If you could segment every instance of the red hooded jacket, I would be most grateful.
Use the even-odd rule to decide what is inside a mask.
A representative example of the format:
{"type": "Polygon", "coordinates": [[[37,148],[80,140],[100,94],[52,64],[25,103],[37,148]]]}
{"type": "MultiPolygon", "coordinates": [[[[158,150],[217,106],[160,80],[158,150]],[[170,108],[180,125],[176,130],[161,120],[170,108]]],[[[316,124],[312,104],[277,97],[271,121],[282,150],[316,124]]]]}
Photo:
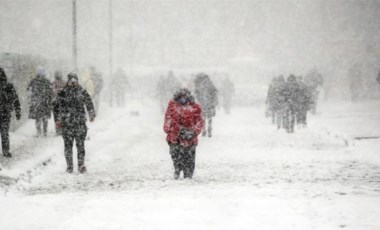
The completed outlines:
{"type": "Polygon", "coordinates": [[[171,100],[165,113],[164,130],[167,135],[166,141],[170,144],[180,144],[186,146],[197,145],[198,141],[197,136],[201,133],[203,126],[203,122],[201,114],[201,108],[199,104],[193,103],[189,103],[185,105],[182,105],[174,100],[171,100]],[[191,140],[187,140],[183,139],[179,137],[180,128],[184,128],[193,132],[194,134],[191,140]]]}

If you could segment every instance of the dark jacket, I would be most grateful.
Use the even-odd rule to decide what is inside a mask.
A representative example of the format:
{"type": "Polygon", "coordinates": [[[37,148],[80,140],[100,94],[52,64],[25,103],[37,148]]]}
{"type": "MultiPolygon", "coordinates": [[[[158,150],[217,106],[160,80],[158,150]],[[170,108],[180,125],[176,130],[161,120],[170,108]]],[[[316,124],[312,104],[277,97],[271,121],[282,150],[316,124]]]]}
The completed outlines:
{"type": "Polygon", "coordinates": [[[296,82],[295,77],[290,76],[287,81],[284,93],[285,103],[286,101],[287,106],[293,108],[297,105],[298,101],[298,94],[300,90],[299,86],[300,85],[296,82]]]}
{"type": "Polygon", "coordinates": [[[8,83],[7,78],[4,71],[0,68],[0,123],[4,120],[10,121],[11,113],[14,109],[17,117],[18,119],[21,115],[21,111],[19,99],[16,92],[14,87],[12,83],[8,83]]]}
{"type": "Polygon", "coordinates": [[[63,90],[58,93],[57,101],[59,108],[60,113],[59,118],[61,122],[63,128],[74,128],[81,125],[85,125],[87,120],[86,113],[85,109],[87,109],[90,117],[95,117],[95,112],[93,103],[91,97],[85,89],[78,85],[79,86],[73,87],[65,86],[63,90]]]}
{"type": "Polygon", "coordinates": [[[268,104],[268,108],[273,111],[277,111],[283,109],[284,105],[285,99],[284,91],[286,90],[286,83],[277,77],[278,78],[273,79],[272,83],[270,85],[268,90],[266,103],[268,104]]]}
{"type": "Polygon", "coordinates": [[[31,95],[31,100],[29,114],[29,118],[32,119],[36,119],[41,117],[50,118],[52,110],[52,106],[53,92],[51,84],[51,82],[43,76],[37,74],[37,78],[32,79],[27,88],[27,90],[31,90],[32,94],[31,95]]]}
{"type": "Polygon", "coordinates": [[[301,81],[299,81],[297,82],[298,86],[296,94],[296,99],[297,107],[301,108],[305,108],[308,109],[310,105],[311,97],[309,90],[305,83],[301,81]]]}

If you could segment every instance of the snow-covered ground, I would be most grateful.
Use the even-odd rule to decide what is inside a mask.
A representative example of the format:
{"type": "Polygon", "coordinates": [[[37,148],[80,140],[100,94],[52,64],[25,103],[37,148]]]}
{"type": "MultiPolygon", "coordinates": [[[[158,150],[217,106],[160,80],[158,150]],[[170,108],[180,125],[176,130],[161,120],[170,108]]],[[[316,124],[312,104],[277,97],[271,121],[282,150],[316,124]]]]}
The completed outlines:
{"type": "Polygon", "coordinates": [[[11,134],[13,159],[9,160],[0,157],[3,169],[0,173],[0,229],[293,229],[380,229],[380,139],[356,140],[357,136],[380,136],[380,101],[357,104],[345,103],[324,104],[316,116],[310,116],[309,127],[305,129],[297,129],[295,134],[288,134],[283,130],[277,130],[264,116],[263,107],[235,107],[230,116],[219,111],[214,121],[214,138],[201,138],[197,151],[196,171],[193,180],[172,180],[173,170],[162,126],[163,118],[155,101],[135,99],[125,108],[109,108],[103,103],[103,109],[95,123],[89,123],[89,139],[86,143],[88,174],[66,174],[62,138],[54,137],[51,123],[49,138],[35,138],[34,124],[31,120],[16,132],[11,134]]]}

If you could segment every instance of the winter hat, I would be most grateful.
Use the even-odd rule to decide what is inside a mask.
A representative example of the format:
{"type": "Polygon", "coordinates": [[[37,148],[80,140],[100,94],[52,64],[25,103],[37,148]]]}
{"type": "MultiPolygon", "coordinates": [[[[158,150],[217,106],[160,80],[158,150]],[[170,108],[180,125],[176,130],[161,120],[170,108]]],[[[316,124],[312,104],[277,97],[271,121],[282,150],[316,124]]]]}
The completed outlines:
{"type": "Polygon", "coordinates": [[[7,80],[7,79],[6,75],[4,71],[0,66],[0,82],[6,82],[7,80]]]}
{"type": "Polygon", "coordinates": [[[44,68],[43,67],[39,67],[37,70],[37,76],[45,77],[46,76],[46,72],[44,68]]]}
{"type": "Polygon", "coordinates": [[[73,73],[69,73],[67,77],[68,81],[68,82],[73,79],[76,79],[74,80],[78,81],[78,77],[77,74],[72,72],[73,73]]]}

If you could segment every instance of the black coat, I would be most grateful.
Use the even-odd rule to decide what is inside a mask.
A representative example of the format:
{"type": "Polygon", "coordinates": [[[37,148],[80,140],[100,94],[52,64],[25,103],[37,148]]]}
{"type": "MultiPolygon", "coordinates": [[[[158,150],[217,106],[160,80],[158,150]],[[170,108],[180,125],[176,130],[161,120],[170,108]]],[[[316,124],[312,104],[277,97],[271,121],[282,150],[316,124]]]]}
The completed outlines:
{"type": "Polygon", "coordinates": [[[4,120],[10,121],[11,113],[14,109],[16,113],[16,116],[20,116],[21,112],[20,104],[19,99],[15,90],[14,86],[10,83],[9,83],[5,81],[4,82],[0,82],[0,123],[4,120]]]}
{"type": "Polygon", "coordinates": [[[63,128],[74,128],[82,126],[85,126],[87,120],[85,108],[88,112],[90,117],[95,117],[94,105],[91,98],[89,94],[85,89],[80,86],[73,87],[65,86],[63,90],[58,93],[57,101],[59,108],[60,113],[59,118],[61,122],[63,128]]]}
{"type": "Polygon", "coordinates": [[[267,99],[267,103],[269,107],[270,110],[277,111],[283,109],[284,105],[285,99],[284,91],[286,90],[286,84],[285,82],[281,82],[277,80],[276,80],[272,82],[268,90],[267,99]]]}
{"type": "Polygon", "coordinates": [[[29,114],[29,118],[31,119],[35,119],[43,117],[48,118],[50,118],[52,110],[52,103],[53,93],[52,86],[50,81],[44,77],[40,76],[35,77],[37,78],[32,79],[28,86],[27,90],[31,90],[32,94],[31,95],[31,100],[29,114]]]}

